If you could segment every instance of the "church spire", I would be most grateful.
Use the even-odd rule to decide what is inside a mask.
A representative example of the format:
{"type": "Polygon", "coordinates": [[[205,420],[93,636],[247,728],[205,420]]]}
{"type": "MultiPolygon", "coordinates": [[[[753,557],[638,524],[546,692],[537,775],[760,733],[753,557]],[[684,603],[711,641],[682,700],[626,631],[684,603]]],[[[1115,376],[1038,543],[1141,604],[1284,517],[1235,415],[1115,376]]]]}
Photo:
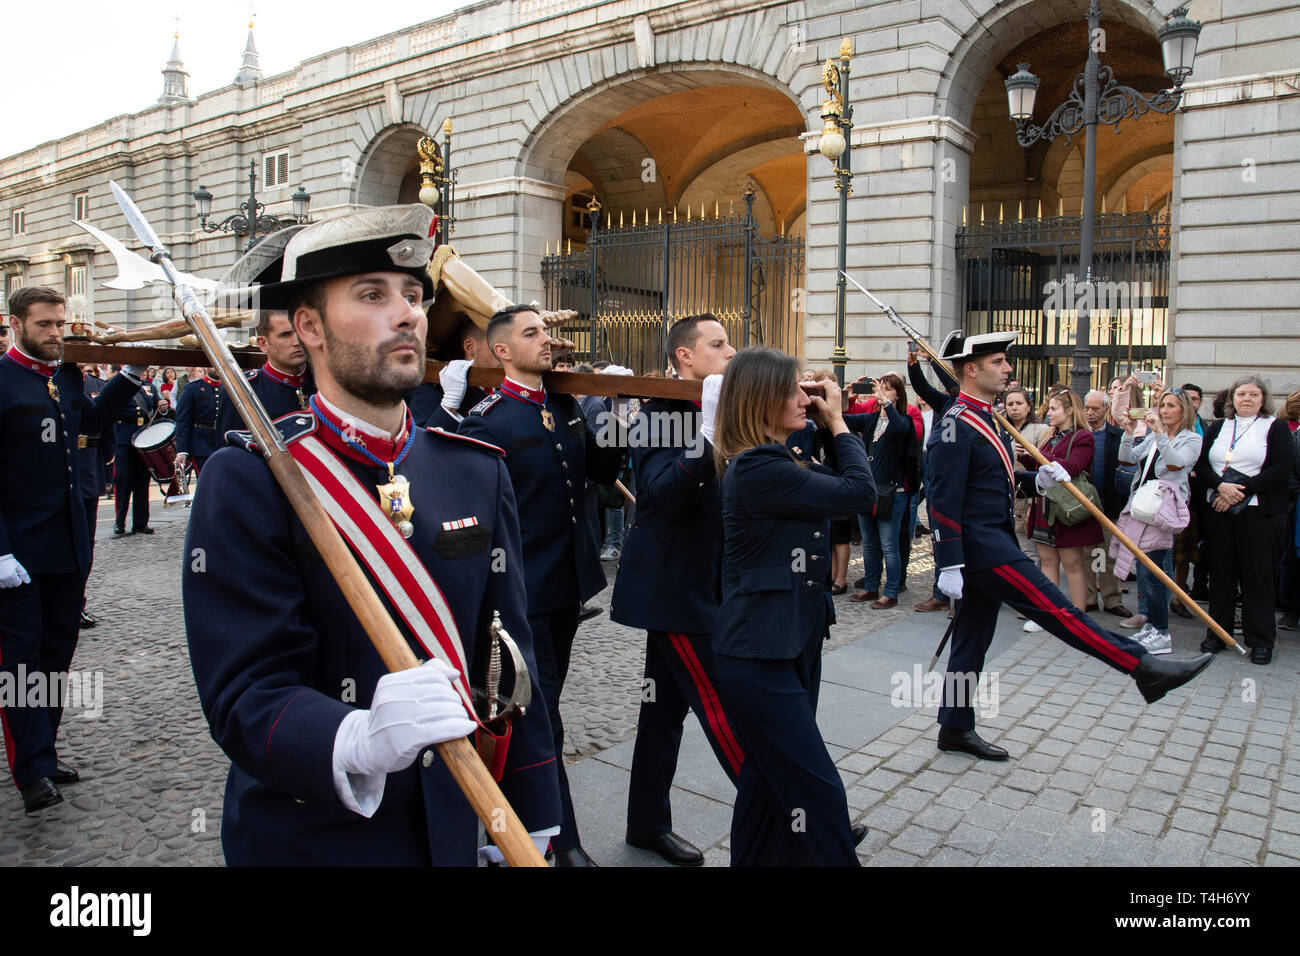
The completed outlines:
{"type": "Polygon", "coordinates": [[[244,86],[257,83],[261,80],[263,75],[260,66],[258,53],[255,46],[253,30],[253,23],[250,19],[246,45],[242,57],[241,66],[234,81],[236,85],[244,86]]]}
{"type": "Polygon", "coordinates": [[[188,74],[184,68],[179,47],[179,32],[174,34],[174,44],[170,57],[162,71],[164,79],[164,88],[158,102],[167,105],[172,105],[190,100],[187,87],[188,74]]]}

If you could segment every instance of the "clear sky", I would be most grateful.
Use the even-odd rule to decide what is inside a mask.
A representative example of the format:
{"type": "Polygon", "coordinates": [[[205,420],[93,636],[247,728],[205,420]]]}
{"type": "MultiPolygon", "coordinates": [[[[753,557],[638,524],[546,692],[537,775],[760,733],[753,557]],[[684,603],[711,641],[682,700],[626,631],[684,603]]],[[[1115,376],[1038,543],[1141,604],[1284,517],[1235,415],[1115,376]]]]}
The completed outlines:
{"type": "Polygon", "coordinates": [[[450,13],[470,0],[423,0],[417,3],[368,3],[355,0],[267,0],[254,4],[229,0],[116,0],[21,0],[4,4],[4,58],[5,122],[0,125],[0,156],[6,156],[98,124],[113,116],[141,111],[154,104],[162,89],[161,71],[171,51],[174,33],[179,30],[181,55],[189,76],[189,94],[196,96],[230,84],[238,70],[252,10],[255,41],[266,77],[289,69],[304,59],[450,13]]]}

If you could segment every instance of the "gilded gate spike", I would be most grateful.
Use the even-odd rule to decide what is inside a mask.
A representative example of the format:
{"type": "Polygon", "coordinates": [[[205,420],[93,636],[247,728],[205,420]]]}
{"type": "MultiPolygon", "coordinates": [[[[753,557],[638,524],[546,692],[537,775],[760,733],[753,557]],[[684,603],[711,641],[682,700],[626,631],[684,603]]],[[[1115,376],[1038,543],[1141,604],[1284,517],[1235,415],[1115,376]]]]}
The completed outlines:
{"type": "Polygon", "coordinates": [[[572,242],[570,237],[567,242],[567,254],[572,255],[572,242]]]}

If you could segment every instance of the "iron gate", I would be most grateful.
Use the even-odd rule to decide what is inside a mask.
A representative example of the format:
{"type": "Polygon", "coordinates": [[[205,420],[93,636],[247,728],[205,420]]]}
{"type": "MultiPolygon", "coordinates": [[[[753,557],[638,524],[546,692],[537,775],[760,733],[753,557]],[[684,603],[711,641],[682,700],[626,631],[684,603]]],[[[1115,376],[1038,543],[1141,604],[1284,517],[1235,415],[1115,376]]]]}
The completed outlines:
{"type": "Polygon", "coordinates": [[[1079,275],[1079,217],[1001,221],[961,227],[957,231],[957,257],[963,268],[962,320],[967,334],[1009,330],[1020,332],[1012,354],[1017,379],[1039,398],[1050,384],[1070,381],[1069,370],[1080,304],[1091,304],[1090,343],[1094,386],[1104,388],[1111,378],[1141,367],[1165,371],[1169,304],[1170,216],[1142,212],[1097,215],[1095,222],[1092,292],[1088,292],[1079,275]]]}
{"type": "Polygon", "coordinates": [[[572,309],[580,314],[576,322],[560,327],[560,334],[576,342],[578,361],[603,359],[632,368],[637,374],[664,370],[667,364],[665,345],[667,330],[678,317],[705,312],[716,314],[736,347],[764,343],[802,358],[804,243],[802,237],[784,236],[761,239],[753,214],[753,193],[745,194],[746,213],[685,221],[666,221],[638,226],[601,228],[599,203],[590,204],[591,229],[585,249],[543,257],[541,268],[547,309],[572,309]]]}

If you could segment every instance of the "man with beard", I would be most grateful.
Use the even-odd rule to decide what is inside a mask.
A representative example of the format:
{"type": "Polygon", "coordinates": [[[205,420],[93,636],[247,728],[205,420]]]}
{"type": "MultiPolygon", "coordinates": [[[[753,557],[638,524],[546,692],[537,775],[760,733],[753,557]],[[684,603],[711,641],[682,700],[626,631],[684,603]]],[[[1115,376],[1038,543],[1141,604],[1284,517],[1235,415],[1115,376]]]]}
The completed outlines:
{"type": "Polygon", "coordinates": [[[487,340],[506,373],[500,390],[476,406],[460,425],[460,434],[502,447],[519,509],[529,622],[537,651],[541,690],[550,711],[563,814],[561,833],[552,842],[557,867],[593,865],[580,842],[563,762],[564,735],[559,706],[582,603],[602,590],[606,582],[585,517],[585,478],[590,477],[598,483],[613,483],[625,460],[618,439],[598,443],[573,396],[548,392],[542,378],[551,368],[552,340],[536,307],[524,305],[501,310],[488,323],[487,340]]]}
{"type": "Polygon", "coordinates": [[[13,343],[0,361],[0,677],[18,690],[19,701],[0,708],[8,764],[29,814],[63,801],[57,785],[75,782],[80,775],[57,759],[55,744],[62,713],[59,699],[27,707],[27,679],[44,673],[47,689],[54,674],[66,674],[75,652],[90,560],[90,542],[80,482],[79,434],[97,434],[129,402],[139,386],[144,366],[132,366],[112,378],[94,398],[86,398],[83,374],[75,365],[62,363],[66,298],[55,289],[33,286],[17,290],[9,297],[13,343]]]}
{"type": "MultiPolygon", "coordinates": [[[[253,392],[272,419],[297,411],[305,410],[314,388],[304,351],[285,311],[259,309],[255,335],[256,344],[268,357],[261,368],[248,371],[245,375],[253,392]]],[[[227,443],[227,436],[231,431],[243,429],[244,425],[233,402],[227,401],[222,395],[216,426],[217,448],[227,443]]],[[[277,259],[273,266],[277,279],[282,259],[277,259]]]]}
{"type": "MultiPolygon", "coordinates": [[[[266,307],[287,309],[319,385],[308,410],[278,420],[287,445],[378,590],[423,666],[390,674],[261,456],[245,448],[223,447],[208,461],[208,492],[196,497],[189,525],[182,589],[192,666],[212,735],[232,761],[225,794],[222,841],[231,865],[474,865],[479,821],[433,746],[475,731],[469,683],[483,678],[494,611],[518,646],[535,685],[536,673],[528,624],[514,495],[499,448],[415,426],[403,399],[424,374],[430,211],[425,205],[367,209],[305,228],[285,247],[282,281],[261,290],[266,307]]],[[[537,699],[515,722],[499,777],[502,790],[542,849],[560,821],[554,754],[545,705],[537,699]]]]}

